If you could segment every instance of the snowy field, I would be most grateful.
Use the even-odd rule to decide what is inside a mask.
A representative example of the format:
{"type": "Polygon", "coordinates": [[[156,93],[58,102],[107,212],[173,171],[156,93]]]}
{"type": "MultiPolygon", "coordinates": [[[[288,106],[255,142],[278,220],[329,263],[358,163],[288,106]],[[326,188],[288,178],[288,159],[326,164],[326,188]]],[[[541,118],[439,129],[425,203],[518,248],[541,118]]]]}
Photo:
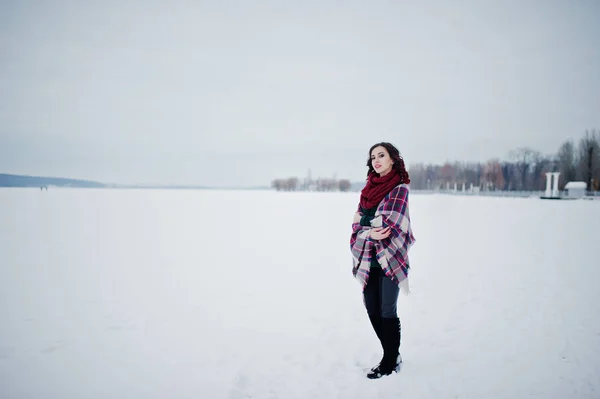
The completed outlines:
{"type": "Polygon", "coordinates": [[[350,223],[358,202],[358,193],[287,193],[248,191],[122,190],[50,189],[0,189],[0,399],[208,398],[324,398],[600,398],[600,201],[545,201],[537,199],[491,198],[413,194],[410,203],[416,243],[412,250],[411,296],[399,295],[404,365],[399,374],[368,381],[364,372],[380,359],[380,347],[363,308],[359,284],[352,278],[349,245],[350,223]]]}

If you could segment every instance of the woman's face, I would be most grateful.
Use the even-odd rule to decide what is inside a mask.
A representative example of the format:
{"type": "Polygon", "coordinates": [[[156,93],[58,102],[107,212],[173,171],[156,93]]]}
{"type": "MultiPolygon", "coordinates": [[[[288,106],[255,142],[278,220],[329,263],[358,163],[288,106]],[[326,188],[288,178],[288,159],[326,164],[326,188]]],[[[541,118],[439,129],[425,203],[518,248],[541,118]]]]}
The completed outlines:
{"type": "Polygon", "coordinates": [[[375,170],[380,176],[384,176],[388,174],[392,169],[393,162],[388,152],[385,147],[381,146],[377,146],[372,150],[371,155],[371,161],[372,165],[375,170]]]}

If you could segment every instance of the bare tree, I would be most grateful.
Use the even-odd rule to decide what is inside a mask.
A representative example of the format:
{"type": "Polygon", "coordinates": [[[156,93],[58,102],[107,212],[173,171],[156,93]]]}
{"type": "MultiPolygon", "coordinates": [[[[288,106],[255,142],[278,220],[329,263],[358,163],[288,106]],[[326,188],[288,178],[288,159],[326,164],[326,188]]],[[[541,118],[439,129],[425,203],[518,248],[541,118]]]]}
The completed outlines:
{"type": "Polygon", "coordinates": [[[464,182],[466,185],[466,170],[467,168],[464,162],[456,162],[452,165],[455,171],[455,180],[458,184],[462,185],[464,182]]]}
{"type": "Polygon", "coordinates": [[[559,149],[557,155],[557,164],[558,172],[560,172],[559,181],[559,189],[562,191],[567,183],[576,179],[577,177],[576,166],[577,164],[575,156],[575,147],[572,141],[570,140],[563,143],[559,149]]]}
{"type": "Polygon", "coordinates": [[[532,163],[535,151],[527,147],[521,147],[517,149],[510,152],[510,158],[514,161],[514,165],[517,176],[519,186],[518,187],[519,189],[524,190],[526,189],[526,185],[528,173],[532,163]]]}
{"type": "Polygon", "coordinates": [[[271,186],[277,190],[278,191],[280,191],[282,188],[282,181],[279,179],[277,179],[272,181],[271,186]]]}
{"type": "Polygon", "coordinates": [[[411,187],[418,190],[427,188],[427,171],[423,163],[417,164],[412,164],[409,168],[408,172],[410,176],[411,183],[411,187]]]}
{"type": "Polygon", "coordinates": [[[287,179],[277,179],[272,181],[271,186],[277,190],[278,191],[294,191],[296,190],[298,185],[299,179],[295,177],[291,177],[287,179]]]}
{"type": "Polygon", "coordinates": [[[333,191],[338,188],[339,188],[339,184],[335,179],[327,178],[319,178],[316,183],[317,187],[317,191],[333,191]]]}
{"type": "Polygon", "coordinates": [[[480,163],[469,163],[465,165],[464,175],[467,185],[473,184],[474,186],[479,187],[481,183],[481,181],[483,174],[483,165],[480,163]]]}
{"type": "Polygon", "coordinates": [[[579,163],[578,174],[581,179],[587,183],[587,189],[591,192],[594,177],[599,177],[600,171],[600,135],[595,129],[591,131],[586,130],[585,135],[580,141],[579,146],[579,163]]]}
{"type": "Polygon", "coordinates": [[[551,169],[552,165],[552,157],[542,155],[539,151],[533,151],[531,155],[531,160],[532,162],[530,168],[531,173],[528,188],[530,190],[536,190],[534,191],[544,190],[545,186],[545,173],[551,169]]]}
{"type": "Polygon", "coordinates": [[[291,191],[296,191],[299,181],[300,180],[296,177],[289,177],[287,181],[288,190],[291,191]]]}
{"type": "Polygon", "coordinates": [[[343,179],[339,181],[339,190],[343,192],[346,192],[350,190],[351,188],[351,184],[350,180],[344,179],[343,179]]]}
{"type": "Polygon", "coordinates": [[[503,179],[505,183],[505,189],[511,191],[516,190],[517,186],[516,179],[517,174],[515,171],[515,164],[508,162],[501,163],[501,167],[503,179]]]}
{"type": "Polygon", "coordinates": [[[439,188],[441,187],[441,183],[439,181],[439,172],[441,168],[439,165],[435,165],[429,164],[426,169],[427,173],[427,179],[428,189],[434,189],[439,188]]]}
{"type": "Polygon", "coordinates": [[[500,162],[496,159],[494,159],[489,161],[484,167],[483,172],[482,181],[484,185],[486,190],[497,190],[495,189],[503,190],[505,183],[500,162]]]}
{"type": "Polygon", "coordinates": [[[453,166],[449,163],[446,163],[441,169],[438,177],[442,179],[444,184],[445,183],[449,183],[454,181],[455,179],[455,170],[453,166]]]}

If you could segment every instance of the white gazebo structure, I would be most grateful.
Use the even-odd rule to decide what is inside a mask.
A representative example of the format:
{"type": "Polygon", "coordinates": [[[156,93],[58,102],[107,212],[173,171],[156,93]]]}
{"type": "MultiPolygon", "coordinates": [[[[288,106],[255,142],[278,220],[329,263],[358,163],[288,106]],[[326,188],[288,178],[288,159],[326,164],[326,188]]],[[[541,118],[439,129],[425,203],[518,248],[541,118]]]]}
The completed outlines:
{"type": "Polygon", "coordinates": [[[580,198],[586,196],[587,185],[585,182],[577,181],[570,181],[564,186],[565,190],[568,197],[580,198]]]}
{"type": "Polygon", "coordinates": [[[546,186],[545,195],[540,198],[545,199],[560,199],[558,187],[559,178],[560,172],[549,172],[545,174],[547,179],[546,186]]]}

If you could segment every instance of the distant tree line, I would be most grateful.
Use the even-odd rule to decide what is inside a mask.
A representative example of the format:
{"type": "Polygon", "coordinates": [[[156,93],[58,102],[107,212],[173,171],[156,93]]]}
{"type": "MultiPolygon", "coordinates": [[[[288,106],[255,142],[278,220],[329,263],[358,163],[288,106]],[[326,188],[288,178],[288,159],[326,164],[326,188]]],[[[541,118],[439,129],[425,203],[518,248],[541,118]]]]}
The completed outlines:
{"type": "Polygon", "coordinates": [[[273,180],[271,186],[278,191],[341,191],[343,192],[350,191],[351,187],[351,182],[347,179],[339,179],[321,178],[314,180],[305,179],[302,183],[297,177],[291,177],[286,179],[279,179],[273,180]]]}
{"type": "Polygon", "coordinates": [[[588,191],[600,191],[600,130],[587,130],[577,145],[573,141],[569,140],[563,143],[555,154],[545,155],[528,147],[522,147],[510,152],[508,160],[491,159],[484,163],[473,163],[457,162],[438,165],[418,163],[410,165],[409,170],[411,181],[411,189],[443,189],[450,185],[453,189],[455,184],[461,188],[464,183],[468,189],[472,185],[483,190],[496,190],[543,191],[546,186],[546,172],[560,172],[559,181],[559,190],[563,190],[566,183],[570,181],[586,181],[588,191]]]}

